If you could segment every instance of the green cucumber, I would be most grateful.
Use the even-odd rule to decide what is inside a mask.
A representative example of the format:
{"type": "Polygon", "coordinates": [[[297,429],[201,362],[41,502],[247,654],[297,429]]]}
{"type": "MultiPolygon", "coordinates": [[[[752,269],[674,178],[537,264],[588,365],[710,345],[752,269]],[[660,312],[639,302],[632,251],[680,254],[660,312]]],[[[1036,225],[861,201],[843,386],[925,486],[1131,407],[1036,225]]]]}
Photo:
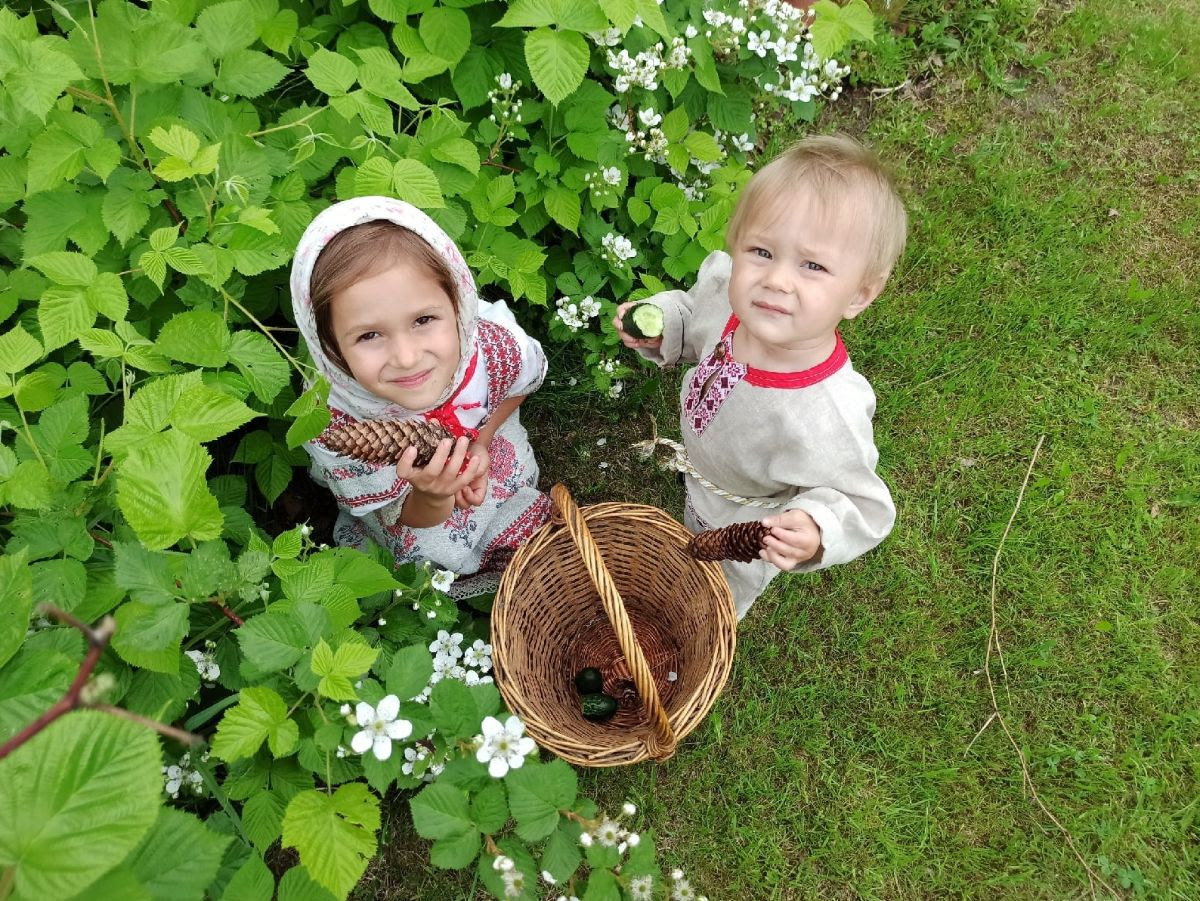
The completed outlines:
{"type": "Polygon", "coordinates": [[[610,718],[618,710],[618,701],[610,695],[602,692],[584,695],[581,702],[581,710],[584,717],[590,720],[598,721],[610,718]]]}
{"type": "Polygon", "coordinates": [[[654,304],[645,302],[637,304],[628,310],[622,324],[625,331],[632,337],[636,339],[653,339],[662,337],[664,327],[664,316],[662,310],[654,304]]]}
{"type": "Polygon", "coordinates": [[[577,673],[574,680],[576,687],[581,695],[599,693],[603,691],[603,677],[601,671],[595,667],[586,667],[577,673]]]}

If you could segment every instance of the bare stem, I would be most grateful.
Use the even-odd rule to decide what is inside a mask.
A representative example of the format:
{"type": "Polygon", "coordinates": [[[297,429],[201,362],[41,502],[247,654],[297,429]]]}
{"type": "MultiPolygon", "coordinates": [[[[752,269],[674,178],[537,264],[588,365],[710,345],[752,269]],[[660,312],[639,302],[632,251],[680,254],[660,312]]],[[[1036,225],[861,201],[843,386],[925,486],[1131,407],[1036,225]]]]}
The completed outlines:
{"type": "Polygon", "coordinates": [[[237,626],[244,626],[244,620],[239,616],[218,597],[214,597],[209,599],[211,603],[215,604],[221,611],[223,615],[237,626]]]}
{"type": "Polygon", "coordinates": [[[226,290],[222,287],[221,292],[226,302],[232,304],[256,326],[273,343],[285,358],[303,378],[306,367],[293,356],[272,333],[272,330],[259,321],[251,312],[226,290]]]}
{"type": "Polygon", "coordinates": [[[203,744],[205,740],[202,736],[150,719],[125,709],[110,705],[87,705],[89,709],[99,710],[130,721],[154,730],[165,736],[187,745],[196,746],[203,744]]]}
{"type": "Polygon", "coordinates": [[[265,135],[301,126],[320,113],[325,109],[323,108],[318,108],[293,122],[274,126],[263,130],[247,133],[246,137],[253,139],[265,135]]]}

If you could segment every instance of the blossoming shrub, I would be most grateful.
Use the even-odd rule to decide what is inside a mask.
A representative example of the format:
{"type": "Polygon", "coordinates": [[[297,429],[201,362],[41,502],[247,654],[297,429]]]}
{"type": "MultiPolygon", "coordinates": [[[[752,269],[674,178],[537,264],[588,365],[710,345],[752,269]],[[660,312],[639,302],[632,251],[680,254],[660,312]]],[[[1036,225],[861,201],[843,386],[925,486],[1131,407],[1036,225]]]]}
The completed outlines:
{"type": "Polygon", "coordinates": [[[502,897],[535,897],[540,873],[589,898],[637,897],[667,889],[649,839],[620,826],[577,795],[571,767],[538,761],[490,682],[486,620],[460,613],[428,573],[348,550],[314,547],[306,527],[271,538],[248,512],[256,493],[274,503],[306,458],[298,446],[328,422],[321,385],[302,391],[307,368],[289,323],[286,272],[299,233],[331,199],[370,193],[394,194],[427,210],[463,247],[486,292],[509,297],[523,320],[586,359],[597,388],[619,392],[622,371],[603,323],[614,302],[688,277],[717,245],[763,123],[784,108],[803,117],[840,90],[842,47],[873,32],[865,3],[818,0],[810,16],[777,1],[583,0],[364,2],[63,0],[24,14],[0,8],[0,664],[0,896],[46,898],[153,888],[155,895],[269,898],[276,889],[266,853],[278,843],[300,855],[278,884],[279,897],[348,895],[375,852],[383,792],[413,788],[412,816],[438,867],[476,866],[485,885],[502,897]],[[169,740],[164,751],[145,722],[173,723],[209,738],[209,752],[169,740]]]}

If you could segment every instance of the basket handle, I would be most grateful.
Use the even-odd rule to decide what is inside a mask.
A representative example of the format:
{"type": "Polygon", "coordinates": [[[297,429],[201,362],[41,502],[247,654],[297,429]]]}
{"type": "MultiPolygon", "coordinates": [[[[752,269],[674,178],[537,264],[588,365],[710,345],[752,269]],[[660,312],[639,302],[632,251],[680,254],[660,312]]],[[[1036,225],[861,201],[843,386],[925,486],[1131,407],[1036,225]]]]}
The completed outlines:
{"type": "Polygon", "coordinates": [[[674,753],[677,739],[660,700],[656,685],[629,618],[624,604],[581,512],[564,485],[560,483],[553,486],[551,493],[557,512],[581,555],[586,569],[599,593],[605,613],[614,629],[620,646],[630,667],[632,678],[650,716],[651,731],[644,740],[649,755],[655,759],[666,759],[674,753]]]}

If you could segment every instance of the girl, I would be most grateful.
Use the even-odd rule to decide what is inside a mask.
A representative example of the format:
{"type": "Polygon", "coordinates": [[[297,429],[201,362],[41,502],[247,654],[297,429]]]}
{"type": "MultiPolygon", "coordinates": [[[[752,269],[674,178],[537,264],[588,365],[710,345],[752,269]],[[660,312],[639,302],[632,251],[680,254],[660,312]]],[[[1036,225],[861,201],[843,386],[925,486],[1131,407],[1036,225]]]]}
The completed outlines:
{"type": "Polygon", "coordinates": [[[369,539],[391,550],[397,563],[426,561],[464,577],[451,584],[451,596],[462,598],[493,590],[511,553],[545,521],[550,500],[537,490],[538,468],[517,410],[525,395],[539,388],[547,366],[540,344],[523,332],[504,303],[480,302],[471,275],[456,245],[428,216],[406,202],[384,197],[363,197],[335,204],[318,215],[304,232],[293,263],[291,282],[294,316],[318,370],[330,383],[331,428],[366,419],[423,419],[439,421],[451,433],[425,467],[414,467],[415,447],[393,465],[376,465],[335,454],[318,438],[304,445],[312,460],[312,477],[330,488],[340,508],[334,535],[338,544],[363,548],[369,539]]]}

